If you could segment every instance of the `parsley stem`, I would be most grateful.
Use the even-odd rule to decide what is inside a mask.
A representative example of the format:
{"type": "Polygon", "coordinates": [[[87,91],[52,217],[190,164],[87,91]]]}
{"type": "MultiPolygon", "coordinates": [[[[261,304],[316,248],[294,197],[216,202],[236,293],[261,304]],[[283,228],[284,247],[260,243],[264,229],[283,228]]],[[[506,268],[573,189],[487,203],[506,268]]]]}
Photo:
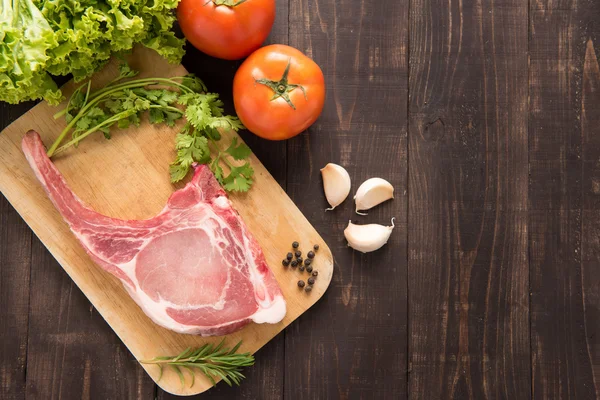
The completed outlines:
{"type": "Polygon", "coordinates": [[[170,82],[173,84],[183,88],[187,91],[192,91],[188,87],[166,78],[147,78],[128,82],[111,87],[110,90],[103,89],[101,94],[97,94],[90,99],[89,103],[86,104],[66,127],[61,133],[47,152],[48,157],[52,157],[63,140],[79,119],[83,117],[88,110],[100,102],[102,98],[118,91],[128,89],[138,88],[150,85],[158,84],[161,82],[170,82]]]}
{"type": "Polygon", "coordinates": [[[217,154],[216,161],[223,160],[231,169],[231,164],[229,164],[225,158],[222,158],[222,153],[216,142],[214,138],[213,139],[210,135],[206,135],[209,139],[210,141],[213,145],[217,154]]]}
{"type": "MultiPolygon", "coordinates": [[[[195,92],[187,86],[174,80],[175,79],[185,79],[185,76],[178,76],[171,78],[145,78],[137,79],[117,84],[112,84],[91,94],[88,100],[92,100],[102,95],[110,90],[118,88],[125,89],[130,88],[129,84],[136,84],[135,87],[139,87],[137,84],[144,83],[140,86],[152,85],[156,85],[162,83],[166,84],[168,86],[173,86],[179,89],[183,92],[190,93],[195,92]]],[[[54,114],[53,118],[57,119],[66,114],[68,110],[69,104],[65,108],[54,114]]]]}
{"type": "Polygon", "coordinates": [[[109,125],[133,114],[133,111],[127,110],[113,116],[107,119],[101,123],[90,129],[89,129],[80,135],[55,150],[54,154],[57,154],[65,150],[69,147],[79,142],[92,133],[97,131],[104,126],[109,125]]]}
{"type": "Polygon", "coordinates": [[[144,83],[143,87],[144,86],[157,85],[163,83],[168,86],[173,86],[178,88],[184,92],[194,92],[190,88],[183,84],[175,81],[174,79],[184,79],[186,76],[177,76],[179,77],[167,78],[161,78],[157,77],[151,78],[142,78],[129,81],[114,85],[108,86],[93,93],[90,99],[94,99],[98,96],[102,95],[106,92],[116,88],[127,89],[130,84],[136,84],[136,88],[139,83],[144,83]]]}
{"type": "MultiPolygon", "coordinates": [[[[138,110],[133,109],[131,110],[127,110],[117,114],[111,117],[99,124],[86,131],[57,149],[53,154],[57,154],[65,150],[69,147],[76,144],[83,139],[93,133],[98,131],[102,127],[106,126],[118,121],[138,112],[138,110]]],[[[149,108],[159,108],[183,114],[183,111],[175,107],[170,106],[154,105],[150,105],[149,108]]]]}
{"type": "Polygon", "coordinates": [[[221,160],[231,169],[236,167],[228,161],[226,157],[223,157],[223,153],[218,146],[216,141],[209,135],[206,135],[209,137],[210,141],[214,146],[216,150],[217,154],[217,156],[216,160],[221,160]]]}
{"type": "Polygon", "coordinates": [[[154,104],[149,107],[151,108],[162,108],[163,110],[174,111],[172,112],[177,112],[183,115],[184,113],[185,112],[176,107],[172,106],[165,106],[157,104],[155,106],[154,104]]]}
{"type": "Polygon", "coordinates": [[[115,92],[128,88],[133,88],[142,87],[147,85],[147,83],[131,83],[127,82],[130,84],[126,87],[112,88],[112,89],[104,93],[100,96],[97,96],[93,99],[89,101],[69,123],[61,133],[50,148],[47,153],[48,157],[52,157],[63,140],[79,119],[81,119],[90,108],[95,105],[101,101],[103,97],[115,92]]]}
{"type": "Polygon", "coordinates": [[[57,119],[63,116],[67,113],[68,106],[58,112],[53,115],[53,118],[56,119],[57,119]]]}

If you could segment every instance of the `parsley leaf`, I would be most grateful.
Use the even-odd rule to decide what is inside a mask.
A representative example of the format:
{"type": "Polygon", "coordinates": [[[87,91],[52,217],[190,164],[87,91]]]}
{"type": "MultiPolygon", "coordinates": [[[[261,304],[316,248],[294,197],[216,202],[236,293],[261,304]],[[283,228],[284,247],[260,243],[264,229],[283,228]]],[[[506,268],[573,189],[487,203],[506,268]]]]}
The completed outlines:
{"type": "Polygon", "coordinates": [[[165,114],[162,110],[154,108],[149,110],[149,119],[150,123],[155,124],[161,123],[165,121],[165,114]]]}
{"type": "Polygon", "coordinates": [[[220,184],[223,185],[223,179],[224,173],[222,167],[217,163],[211,168],[215,176],[215,177],[220,184]]]}
{"type": "Polygon", "coordinates": [[[248,161],[241,166],[237,167],[231,167],[230,174],[223,179],[224,187],[227,191],[244,192],[248,191],[253,182],[252,179],[254,172],[248,161]]]}
{"type": "Polygon", "coordinates": [[[115,80],[122,80],[120,79],[130,78],[135,76],[138,75],[139,71],[131,69],[129,65],[125,62],[121,62],[118,67],[119,71],[119,75],[117,79],[115,80]]]}
{"type": "Polygon", "coordinates": [[[176,143],[175,148],[178,149],[187,148],[191,146],[194,142],[194,137],[186,133],[181,132],[176,135],[176,143]]]}
{"type": "Polygon", "coordinates": [[[208,139],[202,135],[197,135],[195,131],[192,132],[188,127],[185,130],[177,134],[175,147],[177,151],[177,156],[175,161],[170,166],[171,182],[177,182],[183,179],[187,174],[192,164],[196,162],[203,164],[210,162],[210,150],[208,146],[208,139]]]}
{"type": "Polygon", "coordinates": [[[238,138],[234,137],[229,147],[224,151],[230,155],[236,160],[242,160],[248,158],[252,153],[249,147],[244,143],[240,143],[238,146],[238,138]]]}
{"type": "Polygon", "coordinates": [[[158,104],[161,105],[165,106],[174,104],[177,101],[178,97],[178,93],[173,91],[171,91],[161,90],[161,93],[157,101],[158,104]]]}
{"type": "Polygon", "coordinates": [[[185,178],[189,171],[189,167],[185,167],[180,164],[179,164],[174,163],[169,166],[169,171],[171,182],[175,183],[180,181],[185,178]]]}

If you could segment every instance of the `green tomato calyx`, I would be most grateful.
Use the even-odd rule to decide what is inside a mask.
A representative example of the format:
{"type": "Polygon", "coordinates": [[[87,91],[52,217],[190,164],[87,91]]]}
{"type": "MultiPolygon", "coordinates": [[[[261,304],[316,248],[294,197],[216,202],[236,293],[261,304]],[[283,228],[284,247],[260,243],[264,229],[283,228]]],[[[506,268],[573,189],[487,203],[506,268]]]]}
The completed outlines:
{"type": "Polygon", "coordinates": [[[290,68],[291,60],[290,58],[284,72],[282,78],[278,81],[269,80],[264,78],[260,79],[255,79],[256,83],[264,85],[270,88],[274,93],[270,100],[272,101],[278,98],[283,98],[292,109],[296,110],[296,108],[289,96],[289,93],[296,89],[300,89],[303,93],[306,100],[307,99],[306,90],[302,85],[288,83],[288,76],[290,68]]]}

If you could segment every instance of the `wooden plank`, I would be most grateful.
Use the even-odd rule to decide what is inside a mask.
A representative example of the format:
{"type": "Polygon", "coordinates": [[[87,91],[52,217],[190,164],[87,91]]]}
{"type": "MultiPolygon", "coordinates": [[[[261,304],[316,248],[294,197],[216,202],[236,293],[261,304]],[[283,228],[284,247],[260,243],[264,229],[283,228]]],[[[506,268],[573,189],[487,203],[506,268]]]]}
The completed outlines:
{"type": "Polygon", "coordinates": [[[31,232],[15,211],[4,198],[0,196],[0,335],[2,339],[0,355],[0,399],[24,399],[24,394],[27,351],[27,334],[28,326],[31,232]]]}
{"type": "Polygon", "coordinates": [[[317,123],[305,133],[288,142],[288,184],[290,195],[330,244],[335,254],[334,282],[324,299],[286,331],[286,360],[285,399],[307,399],[404,398],[407,389],[406,374],[407,313],[406,276],[406,146],[408,2],[302,0],[290,2],[290,43],[314,59],[323,70],[327,87],[327,97],[323,113],[317,123]],[[332,161],[346,167],[352,179],[352,195],[365,179],[376,176],[389,180],[395,187],[396,199],[371,210],[366,218],[355,214],[352,196],[333,211],[327,213],[319,169],[332,161]],[[395,217],[396,227],[387,246],[378,251],[364,255],[347,247],[343,232],[350,218],[356,223],[379,223],[389,225],[391,217],[395,217]]]}
{"type": "Polygon", "coordinates": [[[530,120],[530,192],[531,302],[531,330],[533,393],[534,399],[596,398],[600,395],[598,384],[598,365],[600,361],[597,311],[599,303],[597,296],[598,254],[596,213],[598,201],[596,184],[599,178],[597,163],[600,157],[597,137],[598,71],[594,45],[599,43],[597,22],[600,17],[600,3],[592,1],[561,1],[539,0],[531,3],[530,76],[531,113],[530,120]]]}
{"type": "Polygon", "coordinates": [[[431,0],[414,0],[411,5],[410,26],[409,192],[408,267],[409,317],[409,397],[413,399],[480,398],[526,398],[530,392],[530,360],[528,318],[527,170],[527,2],[510,0],[471,2],[431,0]]]}
{"type": "MultiPolygon", "coordinates": [[[[0,138],[0,188],[61,265],[138,359],[146,359],[161,355],[177,354],[188,347],[196,347],[209,341],[215,342],[220,339],[177,334],[154,324],[132,300],[118,281],[92,263],[39,185],[20,150],[20,140],[25,130],[32,128],[40,132],[44,141],[49,144],[60,130],[61,121],[56,121],[50,116],[56,111],[45,104],[40,104],[4,131],[0,138]]],[[[255,352],[316,302],[328,287],[333,269],[331,252],[326,244],[256,157],[252,155],[249,161],[255,171],[255,189],[245,194],[231,196],[232,202],[261,246],[286,299],[288,313],[279,324],[250,324],[240,331],[228,336],[230,344],[243,339],[241,350],[255,352]],[[321,244],[318,266],[322,274],[310,297],[298,295],[294,277],[281,267],[281,258],[288,250],[293,238],[321,244]]],[[[89,138],[76,149],[69,150],[53,160],[75,193],[98,212],[125,219],[150,217],[161,210],[174,189],[168,179],[168,165],[174,156],[173,141],[176,130],[165,127],[151,127],[144,123],[140,128],[132,128],[114,135],[108,143],[100,135],[89,138]]],[[[168,76],[186,74],[183,66],[171,66],[153,52],[139,47],[134,50],[131,60],[134,67],[147,66],[139,76],[150,74],[168,76]]],[[[175,372],[167,371],[158,384],[170,392],[185,394],[199,393],[211,387],[210,381],[198,372],[195,387],[182,386],[175,372]]],[[[94,82],[98,84],[116,75],[116,62],[96,76],[94,82]]],[[[158,379],[159,369],[152,365],[145,365],[146,370],[154,379],[158,379]]],[[[223,132],[227,144],[235,134],[223,132]]]]}
{"type": "MultiPolygon", "coordinates": [[[[584,328],[587,351],[591,364],[594,387],[592,394],[596,398],[600,397],[600,322],[600,68],[593,40],[589,39],[587,43],[583,72],[582,106],[581,111],[583,151],[582,150],[583,174],[582,185],[583,199],[582,238],[581,251],[582,269],[581,276],[584,317],[584,328]]],[[[600,31],[596,31],[597,36],[600,31]]]]}
{"type": "MultiPolygon", "coordinates": [[[[201,395],[203,399],[232,399],[232,398],[269,400],[283,398],[284,372],[284,349],[285,331],[272,339],[256,356],[256,362],[254,366],[244,371],[246,378],[240,387],[232,387],[222,384],[201,395]]],[[[193,72],[204,80],[210,90],[218,92],[225,103],[225,107],[230,113],[234,113],[232,92],[233,78],[237,69],[241,62],[233,63],[229,61],[214,59],[203,54],[188,44],[183,64],[189,72],[193,72]]],[[[282,141],[274,142],[264,140],[246,131],[239,134],[277,181],[282,188],[286,189],[287,185],[286,174],[286,143],[282,141]]],[[[272,30],[265,44],[288,43],[288,1],[279,1],[276,6],[276,19],[272,30]]],[[[161,400],[178,398],[158,388],[158,397],[161,400]]]]}
{"type": "MultiPolygon", "coordinates": [[[[0,349],[0,398],[8,400],[25,399],[25,394],[29,297],[31,243],[31,231],[4,197],[0,194],[0,336],[1,340],[0,349]]],[[[0,129],[14,120],[30,107],[30,103],[16,106],[8,106],[0,105],[0,129]]]]}

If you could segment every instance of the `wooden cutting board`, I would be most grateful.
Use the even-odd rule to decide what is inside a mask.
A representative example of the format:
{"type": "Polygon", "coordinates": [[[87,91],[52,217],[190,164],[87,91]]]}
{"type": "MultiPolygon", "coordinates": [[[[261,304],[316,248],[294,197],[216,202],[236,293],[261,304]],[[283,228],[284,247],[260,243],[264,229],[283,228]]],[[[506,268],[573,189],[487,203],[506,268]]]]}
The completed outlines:
{"type": "MultiPolygon", "coordinates": [[[[53,114],[62,108],[52,107],[43,102],[32,109],[0,133],[0,190],[40,239],[138,360],[177,354],[189,347],[197,347],[209,342],[217,342],[222,339],[179,334],[160,327],[152,322],[130,298],[118,280],[95,265],[88,257],[42,189],[21,152],[20,143],[25,132],[32,128],[40,133],[45,144],[49,147],[65,125],[64,120],[53,120],[53,114]]],[[[263,248],[267,260],[279,283],[287,303],[287,314],[283,321],[274,325],[250,324],[240,331],[226,337],[226,343],[231,346],[243,339],[242,351],[255,352],[308,309],[323,295],[331,280],[333,269],[332,254],[323,240],[257,158],[253,155],[250,161],[255,171],[255,183],[248,193],[231,195],[232,202],[263,248]],[[299,272],[282,268],[281,261],[297,239],[305,253],[314,244],[321,245],[313,266],[320,273],[311,294],[299,290],[296,284],[300,276],[299,272]]],[[[100,134],[95,134],[83,141],[77,149],[69,149],[53,159],[70,186],[83,201],[97,211],[116,218],[141,219],[152,217],[162,209],[171,193],[178,188],[169,183],[168,166],[174,157],[174,136],[178,129],[144,123],[140,127],[115,132],[109,142],[100,134]]],[[[187,73],[183,66],[170,65],[152,51],[137,47],[129,59],[132,67],[141,71],[140,76],[179,76],[187,73]]],[[[167,392],[180,395],[189,395],[203,392],[211,387],[209,380],[197,372],[194,386],[189,388],[190,376],[183,387],[176,373],[167,370],[159,381],[159,367],[142,364],[150,376],[167,392]]],[[[100,86],[117,76],[116,62],[112,62],[92,79],[95,87],[100,86]]],[[[72,82],[63,87],[65,95],[69,96],[75,86],[72,82]]],[[[237,133],[225,134],[224,146],[237,133]]]]}

